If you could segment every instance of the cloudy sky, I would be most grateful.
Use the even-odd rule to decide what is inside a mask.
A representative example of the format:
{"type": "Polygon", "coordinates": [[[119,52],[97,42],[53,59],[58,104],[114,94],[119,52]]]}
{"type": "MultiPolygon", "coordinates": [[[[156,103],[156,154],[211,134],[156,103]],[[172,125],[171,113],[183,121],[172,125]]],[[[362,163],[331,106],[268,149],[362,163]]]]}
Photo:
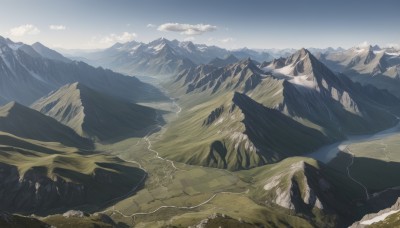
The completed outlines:
{"type": "Polygon", "coordinates": [[[366,42],[385,46],[400,44],[400,0],[394,0],[281,0],[134,0],[0,0],[1,5],[0,22],[0,35],[18,41],[29,43],[39,41],[50,47],[60,47],[70,49],[86,49],[105,48],[117,42],[126,42],[132,40],[147,42],[162,37],[170,39],[186,40],[229,48],[261,48],[340,47],[349,47],[366,42]]]}

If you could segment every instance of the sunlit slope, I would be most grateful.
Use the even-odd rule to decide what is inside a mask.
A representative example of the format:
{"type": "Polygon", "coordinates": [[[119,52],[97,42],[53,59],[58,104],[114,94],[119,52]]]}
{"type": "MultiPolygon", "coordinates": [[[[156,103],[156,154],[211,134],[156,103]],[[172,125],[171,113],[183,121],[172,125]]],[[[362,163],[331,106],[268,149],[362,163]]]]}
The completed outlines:
{"type": "Polygon", "coordinates": [[[73,83],[65,86],[34,103],[31,107],[47,115],[72,128],[81,136],[96,139],[102,141],[112,140],[129,137],[141,137],[148,133],[150,127],[156,124],[156,110],[112,97],[95,91],[80,83],[73,83]]]}
{"type": "Polygon", "coordinates": [[[98,154],[67,147],[61,144],[44,142],[26,139],[6,133],[0,132],[0,180],[1,186],[0,197],[1,201],[0,210],[5,210],[10,212],[31,213],[38,214],[63,211],[69,208],[84,205],[89,208],[103,206],[108,201],[126,194],[140,187],[145,175],[144,171],[114,156],[98,154]]]}
{"type": "Polygon", "coordinates": [[[397,98],[387,92],[354,83],[345,76],[338,76],[333,73],[306,50],[302,49],[286,59],[282,59],[280,64],[271,64],[261,70],[251,59],[246,59],[222,68],[214,68],[208,65],[204,65],[182,72],[169,86],[175,95],[180,97],[179,103],[183,108],[177,120],[172,122],[164,136],[155,146],[162,154],[171,159],[185,163],[232,169],[245,169],[279,161],[287,157],[309,153],[321,146],[344,138],[350,134],[360,134],[379,131],[395,124],[396,120],[395,114],[399,112],[400,102],[397,98]]]}
{"type": "Polygon", "coordinates": [[[6,105],[0,107],[0,131],[7,132],[20,137],[37,140],[48,142],[58,142],[71,147],[85,148],[87,149],[93,147],[93,143],[89,140],[82,137],[75,133],[72,129],[37,111],[24,106],[15,102],[11,102],[6,105]]]}

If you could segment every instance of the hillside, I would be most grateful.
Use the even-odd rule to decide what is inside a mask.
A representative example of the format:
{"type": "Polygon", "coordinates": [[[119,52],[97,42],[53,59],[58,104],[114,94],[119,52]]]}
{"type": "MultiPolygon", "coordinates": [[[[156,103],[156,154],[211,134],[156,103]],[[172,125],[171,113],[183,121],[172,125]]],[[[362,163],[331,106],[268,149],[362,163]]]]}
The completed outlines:
{"type": "Polygon", "coordinates": [[[112,199],[134,193],[140,186],[145,175],[144,171],[114,156],[99,154],[94,152],[66,146],[60,144],[22,138],[8,133],[0,132],[0,188],[1,186],[0,197],[1,202],[0,209],[8,212],[44,214],[48,214],[52,212],[63,212],[72,207],[84,205],[88,208],[102,208],[112,199]]]}
{"type": "Polygon", "coordinates": [[[144,137],[156,123],[156,110],[112,97],[106,94],[99,93],[80,83],[74,83],[65,86],[40,99],[32,104],[32,108],[41,112],[46,115],[51,117],[75,130],[75,132],[81,136],[98,140],[103,141],[120,139],[130,137],[144,137]]]}
{"type": "Polygon", "coordinates": [[[93,144],[90,140],[83,138],[77,134],[70,128],[43,114],[37,111],[24,106],[15,102],[10,102],[0,108],[0,131],[6,132],[23,138],[31,139],[48,142],[57,142],[67,146],[81,148],[89,149],[93,147],[93,144]]]}

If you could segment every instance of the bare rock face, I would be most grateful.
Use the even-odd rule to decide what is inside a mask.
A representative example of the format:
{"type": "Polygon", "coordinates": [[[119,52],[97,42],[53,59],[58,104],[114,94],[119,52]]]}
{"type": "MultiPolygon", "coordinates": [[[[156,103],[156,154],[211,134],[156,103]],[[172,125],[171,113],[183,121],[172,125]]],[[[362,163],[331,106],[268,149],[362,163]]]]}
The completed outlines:
{"type": "Polygon", "coordinates": [[[324,207],[317,193],[320,190],[314,190],[314,188],[320,188],[329,189],[329,184],[323,177],[319,177],[319,183],[325,183],[323,184],[318,184],[312,183],[308,175],[314,175],[309,172],[315,172],[314,168],[307,164],[303,161],[301,161],[291,165],[288,172],[280,174],[269,179],[264,187],[264,190],[269,191],[275,191],[275,196],[272,200],[272,202],[282,207],[292,210],[299,211],[301,207],[317,208],[323,211],[324,207]],[[288,182],[282,185],[286,180],[288,182]]]}
{"type": "Polygon", "coordinates": [[[84,212],[76,210],[70,210],[64,213],[63,214],[64,217],[67,218],[72,217],[81,218],[87,216],[84,212]]]}
{"type": "MultiPolygon", "coordinates": [[[[376,222],[384,221],[389,215],[400,212],[400,198],[398,198],[397,202],[391,207],[380,211],[377,213],[368,214],[364,216],[361,220],[354,223],[349,227],[351,228],[362,228],[367,227],[372,224],[376,222]]],[[[387,227],[391,227],[389,223],[387,226],[387,227]]]]}
{"type": "Polygon", "coordinates": [[[223,112],[224,111],[224,107],[222,104],[221,106],[212,111],[209,115],[205,121],[204,119],[203,126],[205,125],[207,126],[211,124],[217,119],[218,119],[223,112]]]}

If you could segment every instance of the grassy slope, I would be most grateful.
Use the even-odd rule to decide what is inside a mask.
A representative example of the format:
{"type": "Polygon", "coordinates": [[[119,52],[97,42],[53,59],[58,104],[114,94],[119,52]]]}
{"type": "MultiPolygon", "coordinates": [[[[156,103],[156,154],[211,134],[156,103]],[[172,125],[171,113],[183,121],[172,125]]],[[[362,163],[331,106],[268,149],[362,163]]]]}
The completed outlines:
{"type": "MultiPolygon", "coordinates": [[[[230,114],[229,111],[233,104],[234,92],[222,89],[214,94],[206,93],[208,92],[187,94],[183,96],[179,101],[183,111],[179,114],[179,118],[168,125],[168,130],[162,139],[155,144],[155,148],[164,156],[174,160],[191,164],[203,165],[222,168],[227,167],[231,169],[240,169],[258,166],[258,165],[277,161],[287,156],[300,154],[314,149],[329,141],[320,127],[306,120],[300,119],[292,120],[269,109],[265,108],[260,109],[260,105],[245,105],[245,101],[241,107],[244,111],[237,107],[230,114]],[[226,165],[222,162],[209,162],[210,147],[216,141],[220,142],[227,148],[226,165]],[[224,105],[224,113],[218,119],[208,126],[202,124],[214,109],[224,105]],[[265,154],[260,156],[250,147],[254,142],[265,154]],[[253,136],[249,141],[244,132],[253,136]],[[298,143],[291,144],[285,143],[291,140],[298,143]],[[294,131],[285,131],[290,128],[294,131]],[[305,140],[309,143],[304,144],[305,140]]],[[[268,77],[264,79],[256,89],[247,94],[266,107],[274,107],[282,101],[282,81],[268,77]]]]}
{"type": "Polygon", "coordinates": [[[84,185],[86,189],[87,193],[86,201],[93,206],[102,206],[106,201],[129,192],[134,187],[139,184],[143,177],[144,172],[133,165],[122,160],[114,156],[95,153],[84,152],[75,148],[67,147],[58,143],[49,143],[20,138],[9,134],[0,132],[0,162],[17,167],[21,177],[28,171],[34,171],[34,173],[52,178],[55,176],[61,177],[67,181],[84,185]],[[112,185],[107,184],[95,179],[93,175],[102,173],[100,172],[107,172],[112,178],[112,185]]]}
{"type": "Polygon", "coordinates": [[[20,137],[49,142],[59,142],[67,146],[90,149],[94,147],[90,140],[82,138],[71,129],[51,118],[37,111],[14,102],[7,103],[7,105],[0,107],[0,131],[7,132],[20,137]]]}
{"type": "Polygon", "coordinates": [[[39,100],[32,105],[33,108],[45,114],[54,118],[64,124],[74,129],[79,135],[104,141],[114,140],[131,136],[143,136],[148,133],[148,128],[155,124],[156,110],[119,99],[97,92],[79,83],[67,85],[49,95],[39,100]]]}
{"type": "MultiPolygon", "coordinates": [[[[355,155],[354,164],[350,167],[351,175],[365,185],[372,192],[378,192],[391,187],[400,186],[400,179],[392,173],[400,173],[400,154],[397,152],[400,147],[400,135],[393,135],[393,136],[384,138],[379,140],[374,140],[366,142],[352,144],[347,148],[355,155]]],[[[346,168],[342,166],[343,162],[336,162],[334,161],[330,164],[337,169],[342,171],[346,168]]],[[[350,156],[347,160],[347,164],[349,164],[350,156]]],[[[340,157],[336,158],[340,160],[340,157]]]]}

